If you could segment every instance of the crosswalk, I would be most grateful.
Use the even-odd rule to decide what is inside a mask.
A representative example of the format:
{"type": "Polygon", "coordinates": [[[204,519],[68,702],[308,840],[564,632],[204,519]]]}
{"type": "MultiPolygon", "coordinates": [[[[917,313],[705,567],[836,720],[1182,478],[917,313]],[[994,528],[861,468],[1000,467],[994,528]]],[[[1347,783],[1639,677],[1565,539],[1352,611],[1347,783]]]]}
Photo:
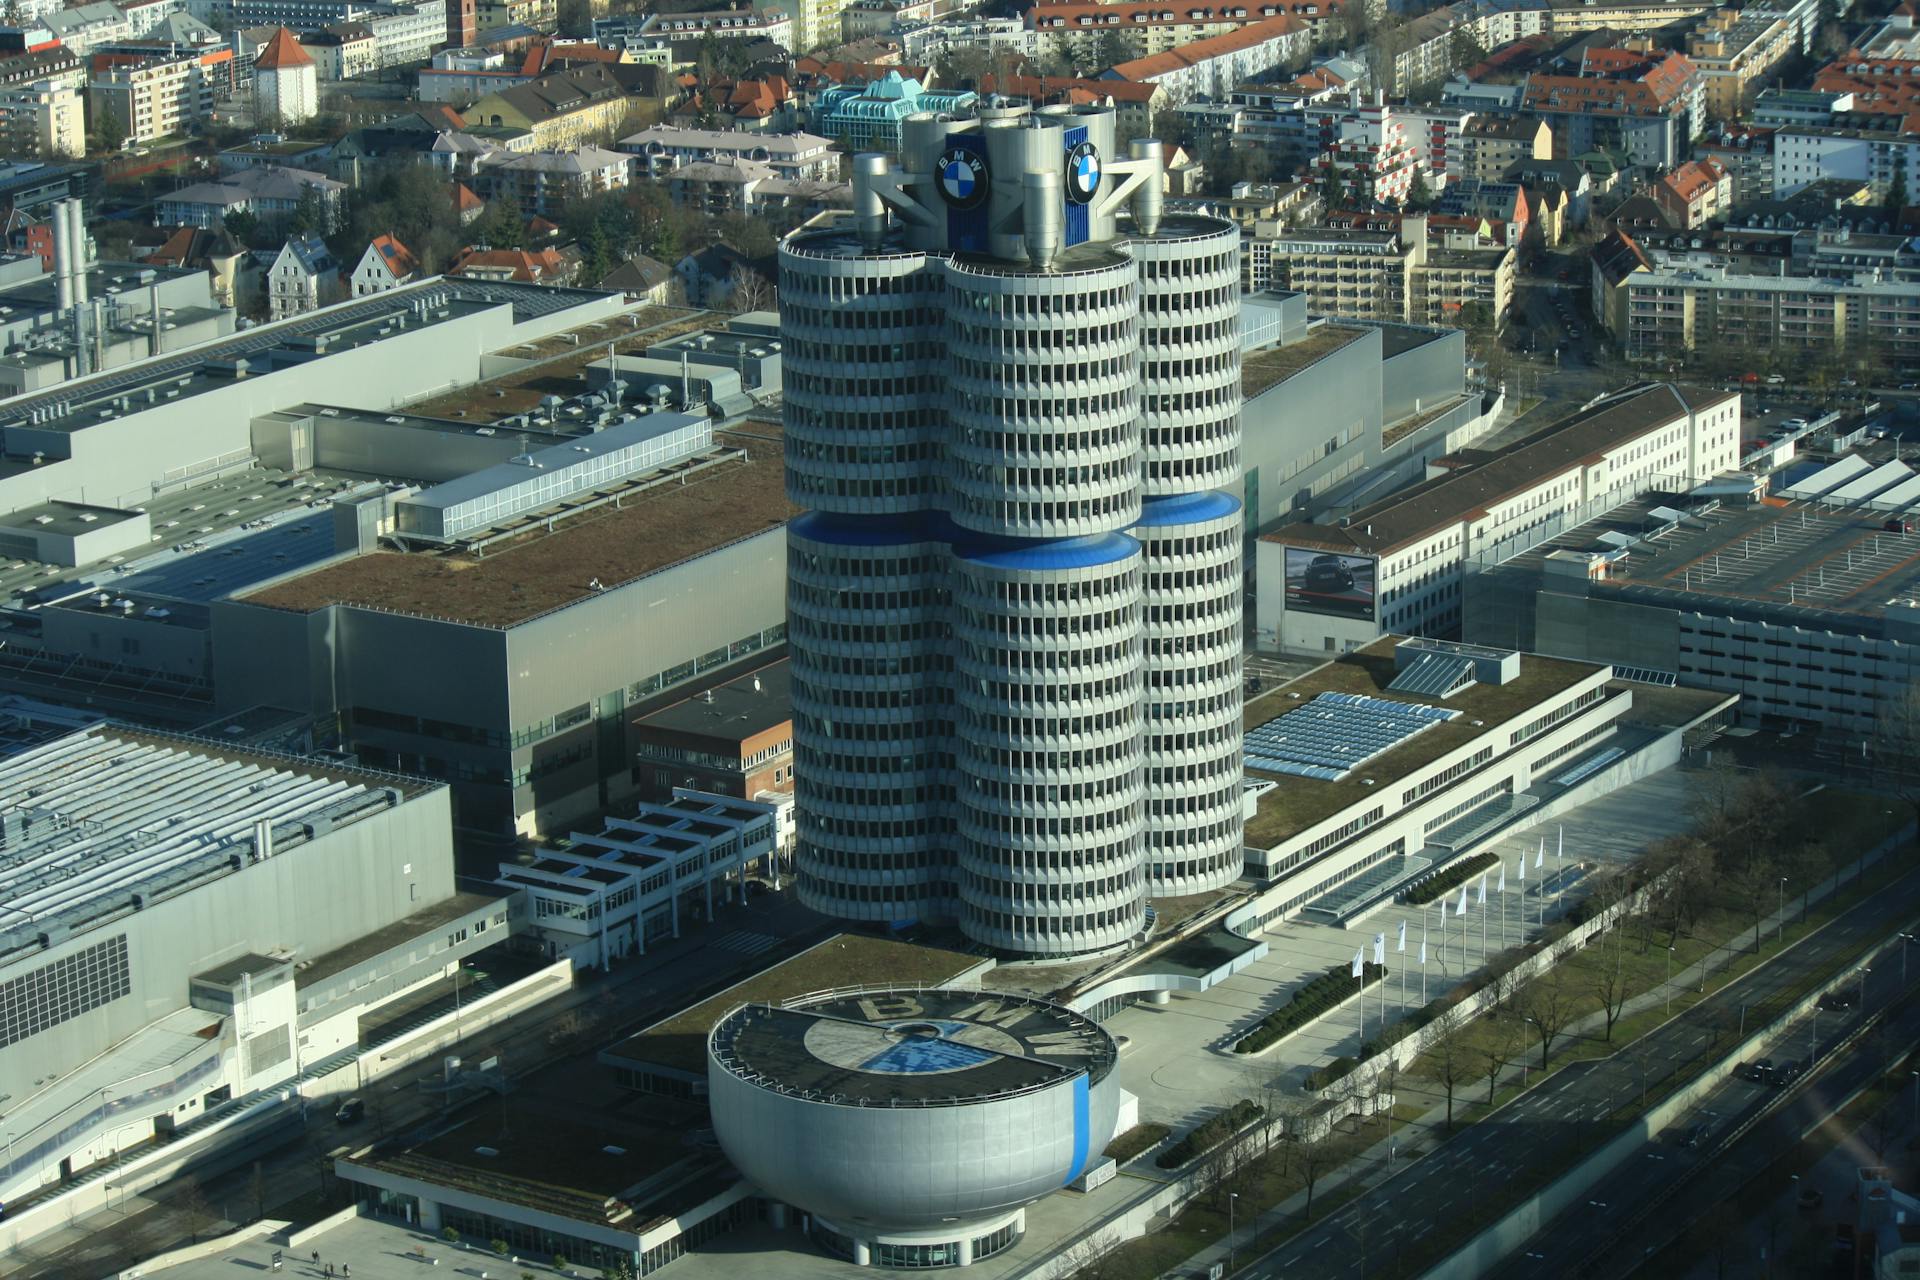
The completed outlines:
{"type": "Polygon", "coordinates": [[[744,930],[736,930],[723,935],[708,945],[746,955],[757,954],[779,944],[781,939],[775,936],[744,930]]]}

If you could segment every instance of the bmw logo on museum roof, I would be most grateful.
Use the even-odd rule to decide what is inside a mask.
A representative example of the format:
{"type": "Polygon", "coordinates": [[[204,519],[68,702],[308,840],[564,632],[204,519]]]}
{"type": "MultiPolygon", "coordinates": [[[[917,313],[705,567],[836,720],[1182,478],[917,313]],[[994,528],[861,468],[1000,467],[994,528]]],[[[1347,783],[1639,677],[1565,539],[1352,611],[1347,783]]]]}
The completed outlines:
{"type": "Polygon", "coordinates": [[[1102,175],[1101,159],[1097,149],[1092,142],[1081,142],[1067,153],[1066,193],[1069,199],[1078,204],[1088,203],[1098,191],[1102,175]]]}
{"type": "Polygon", "coordinates": [[[945,151],[939,158],[937,172],[940,192],[950,206],[963,210],[975,208],[985,201],[990,191],[990,178],[984,155],[968,148],[954,147],[945,151]]]}

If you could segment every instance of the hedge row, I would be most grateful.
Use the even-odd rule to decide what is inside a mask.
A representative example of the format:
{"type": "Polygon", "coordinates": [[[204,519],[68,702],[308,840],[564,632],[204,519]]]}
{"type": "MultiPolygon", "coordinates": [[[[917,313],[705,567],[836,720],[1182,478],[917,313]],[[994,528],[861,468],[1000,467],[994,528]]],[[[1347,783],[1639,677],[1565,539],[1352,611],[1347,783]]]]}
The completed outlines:
{"type": "MultiPolygon", "coordinates": [[[[1235,1053],[1252,1053],[1263,1049],[1329,1011],[1355,993],[1357,985],[1349,965],[1335,965],[1325,973],[1294,992],[1290,1002],[1268,1015],[1234,1046],[1235,1053]]],[[[1387,973],[1384,967],[1367,961],[1362,982],[1367,986],[1380,981],[1387,973]]]]}
{"type": "Polygon", "coordinates": [[[1264,1108],[1249,1099],[1242,1099],[1223,1112],[1204,1122],[1156,1157],[1155,1164],[1162,1169],[1176,1168],[1203,1154],[1265,1115],[1264,1108]]]}
{"type": "Polygon", "coordinates": [[[1464,859],[1440,870],[1415,883],[1405,891],[1402,900],[1415,905],[1430,903],[1479,874],[1498,865],[1501,856],[1489,852],[1464,859]]]}

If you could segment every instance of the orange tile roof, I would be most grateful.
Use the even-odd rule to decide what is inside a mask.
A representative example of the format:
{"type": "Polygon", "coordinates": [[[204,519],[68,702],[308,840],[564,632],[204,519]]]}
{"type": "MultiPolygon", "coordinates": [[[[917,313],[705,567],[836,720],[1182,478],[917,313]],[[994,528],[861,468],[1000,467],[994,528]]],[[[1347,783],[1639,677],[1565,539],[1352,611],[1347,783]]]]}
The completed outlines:
{"type": "Polygon", "coordinates": [[[1584,55],[1581,75],[1533,75],[1527,80],[1523,107],[1529,111],[1575,111],[1597,115],[1653,115],[1668,113],[1695,79],[1695,66],[1683,56],[1674,52],[1656,60],[1653,56],[1632,51],[1612,49],[1588,49],[1584,55]]]}
{"type": "Polygon", "coordinates": [[[1854,111],[1890,114],[1905,114],[1920,108],[1920,60],[1892,59],[1869,59],[1857,51],[1850,51],[1816,73],[1812,88],[1821,92],[1855,94],[1854,111]]]}
{"type": "Polygon", "coordinates": [[[485,202],[463,183],[454,182],[453,197],[456,211],[462,213],[484,208],[485,202]]]}
{"type": "Polygon", "coordinates": [[[380,259],[396,280],[405,281],[418,270],[418,264],[413,254],[390,234],[384,234],[373,239],[369,245],[379,254],[380,259]]]}
{"type": "Polygon", "coordinates": [[[459,276],[475,269],[494,271],[505,269],[510,271],[512,280],[523,282],[537,282],[565,270],[565,262],[558,250],[547,248],[536,251],[518,250],[499,250],[468,248],[463,250],[445,274],[459,276]]]}
{"type": "Polygon", "coordinates": [[[256,70],[283,70],[315,65],[312,57],[304,50],[291,30],[283,26],[278,28],[263,48],[253,64],[256,70]]]}
{"type": "Polygon", "coordinates": [[[1690,204],[1727,176],[1727,171],[1721,163],[1710,157],[1699,160],[1685,162],[1660,179],[1660,185],[1684,204],[1690,204]]]}
{"type": "Polygon", "coordinates": [[[1107,74],[1137,82],[1258,45],[1263,42],[1303,30],[1306,24],[1294,17],[1282,15],[1246,25],[1238,30],[1187,44],[1177,49],[1115,65],[1107,74]]]}
{"type": "Polygon", "coordinates": [[[1097,80],[1072,77],[1052,77],[1011,74],[1003,76],[990,73],[981,78],[980,91],[1030,99],[1044,104],[1059,101],[1096,101],[1109,97],[1116,102],[1148,102],[1161,89],[1156,85],[1123,81],[1097,80]],[[1080,99],[1079,94],[1089,95],[1080,99]]]}

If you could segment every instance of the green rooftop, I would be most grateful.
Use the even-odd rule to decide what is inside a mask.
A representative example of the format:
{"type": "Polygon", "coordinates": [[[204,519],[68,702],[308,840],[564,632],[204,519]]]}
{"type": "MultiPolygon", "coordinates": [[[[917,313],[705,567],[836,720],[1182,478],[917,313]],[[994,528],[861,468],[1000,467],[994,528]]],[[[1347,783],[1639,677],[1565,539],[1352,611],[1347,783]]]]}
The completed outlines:
{"type": "Polygon", "coordinates": [[[776,1003],[814,991],[857,986],[936,986],[951,982],[986,962],[981,956],[858,934],[840,934],[639,1032],[603,1051],[600,1060],[663,1067],[705,1076],[707,1035],[722,1015],[742,1003],[776,1003]]]}
{"type": "Polygon", "coordinates": [[[1245,840],[1250,847],[1269,848],[1375,794],[1417,769],[1496,728],[1598,671],[1597,665],[1527,654],[1522,657],[1519,678],[1500,686],[1478,684],[1444,699],[1386,690],[1396,674],[1394,650],[1401,637],[1389,636],[1326,664],[1256,699],[1246,707],[1245,724],[1250,729],[1276,718],[1326,692],[1351,693],[1456,710],[1460,716],[1422,732],[1365,763],[1342,780],[1328,781],[1249,769],[1249,777],[1274,779],[1279,785],[1261,797],[1255,817],[1247,824],[1245,840]]]}

